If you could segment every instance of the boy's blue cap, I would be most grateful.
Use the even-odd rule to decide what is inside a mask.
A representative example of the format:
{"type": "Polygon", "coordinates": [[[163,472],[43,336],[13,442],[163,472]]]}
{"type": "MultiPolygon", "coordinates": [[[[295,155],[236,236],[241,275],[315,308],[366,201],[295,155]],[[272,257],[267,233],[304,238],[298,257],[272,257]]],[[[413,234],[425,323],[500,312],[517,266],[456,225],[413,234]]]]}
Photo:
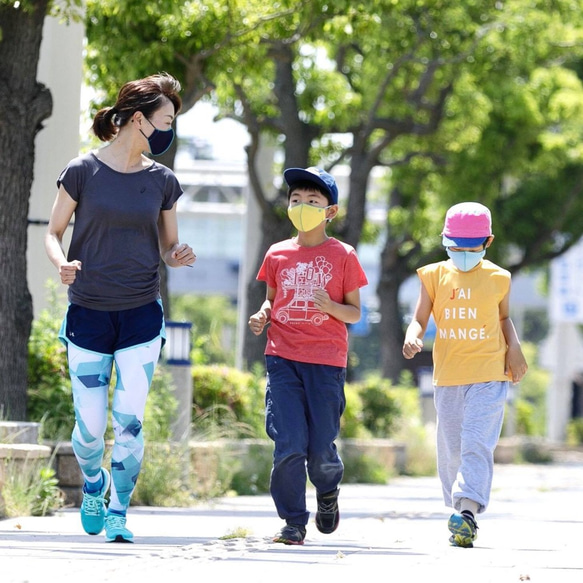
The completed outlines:
{"type": "Polygon", "coordinates": [[[294,168],[289,168],[284,171],[284,178],[288,186],[301,181],[307,181],[315,183],[326,192],[329,194],[332,204],[338,204],[338,189],[334,178],[328,173],[317,167],[311,167],[306,169],[294,168]]]}

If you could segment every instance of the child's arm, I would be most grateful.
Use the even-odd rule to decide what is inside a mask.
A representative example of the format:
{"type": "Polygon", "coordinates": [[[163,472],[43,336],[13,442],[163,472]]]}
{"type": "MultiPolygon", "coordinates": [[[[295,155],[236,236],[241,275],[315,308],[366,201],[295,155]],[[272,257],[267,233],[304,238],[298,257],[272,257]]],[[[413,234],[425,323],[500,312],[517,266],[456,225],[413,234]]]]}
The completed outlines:
{"type": "Polygon", "coordinates": [[[433,303],[424,285],[422,283],[413,318],[408,327],[406,332],[405,339],[402,351],[403,356],[407,359],[412,359],[417,353],[421,351],[423,347],[423,343],[422,339],[426,330],[428,321],[433,307],[433,303]]]}
{"type": "Polygon", "coordinates": [[[343,303],[334,302],[329,295],[324,289],[315,289],[313,295],[313,300],[316,307],[321,311],[328,314],[345,323],[352,324],[357,323],[360,319],[361,315],[360,300],[360,290],[358,288],[345,294],[343,299],[343,303]]]}
{"type": "Polygon", "coordinates": [[[505,357],[505,373],[511,378],[513,383],[518,383],[524,376],[528,370],[528,366],[522,352],[520,342],[514,325],[509,315],[509,292],[503,299],[499,306],[500,322],[501,328],[507,345],[507,349],[505,357]]]}
{"type": "Polygon", "coordinates": [[[266,298],[259,311],[252,315],[249,319],[248,324],[252,332],[257,336],[262,333],[264,328],[271,318],[271,311],[276,292],[275,288],[267,287],[266,298]]]}

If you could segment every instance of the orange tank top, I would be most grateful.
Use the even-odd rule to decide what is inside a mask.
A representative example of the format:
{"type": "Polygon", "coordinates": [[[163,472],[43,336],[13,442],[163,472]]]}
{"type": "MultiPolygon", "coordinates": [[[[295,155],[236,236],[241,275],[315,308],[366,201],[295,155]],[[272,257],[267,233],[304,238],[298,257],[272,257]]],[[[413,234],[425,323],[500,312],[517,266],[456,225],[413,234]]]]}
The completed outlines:
{"type": "Polygon", "coordinates": [[[504,371],[505,357],[507,346],[500,324],[499,304],[510,291],[511,274],[488,260],[482,260],[477,267],[467,272],[460,271],[448,260],[418,268],[418,274],[433,303],[432,312],[437,328],[433,349],[434,372],[433,379],[435,386],[455,386],[481,382],[510,380],[504,371]]]}

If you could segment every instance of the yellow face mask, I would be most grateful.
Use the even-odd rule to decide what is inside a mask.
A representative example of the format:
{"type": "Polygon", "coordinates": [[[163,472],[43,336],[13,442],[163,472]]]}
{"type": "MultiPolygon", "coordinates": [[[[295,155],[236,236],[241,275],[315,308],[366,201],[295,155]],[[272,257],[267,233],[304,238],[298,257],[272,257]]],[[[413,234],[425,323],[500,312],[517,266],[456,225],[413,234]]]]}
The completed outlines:
{"type": "Polygon", "coordinates": [[[329,207],[318,207],[308,204],[303,203],[288,207],[288,216],[295,228],[301,232],[307,232],[312,230],[326,220],[326,209],[329,207]]]}

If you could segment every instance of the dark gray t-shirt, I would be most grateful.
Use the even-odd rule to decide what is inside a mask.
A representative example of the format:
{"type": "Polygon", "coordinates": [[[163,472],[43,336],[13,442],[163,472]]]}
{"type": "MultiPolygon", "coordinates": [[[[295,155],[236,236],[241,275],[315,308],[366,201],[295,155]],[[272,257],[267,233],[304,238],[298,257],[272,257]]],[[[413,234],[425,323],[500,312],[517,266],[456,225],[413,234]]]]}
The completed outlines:
{"type": "Polygon", "coordinates": [[[77,272],[75,283],[69,286],[68,296],[71,303],[98,310],[113,311],[139,307],[159,298],[159,266],[160,256],[158,234],[158,221],[161,211],[170,210],[183,192],[175,175],[170,169],[155,162],[148,168],[135,173],[116,172],[91,153],[74,158],[62,172],[57,181],[78,204],[75,211],[72,238],[67,257],[69,261],[78,260],[82,261],[82,270],[77,272]]]}

